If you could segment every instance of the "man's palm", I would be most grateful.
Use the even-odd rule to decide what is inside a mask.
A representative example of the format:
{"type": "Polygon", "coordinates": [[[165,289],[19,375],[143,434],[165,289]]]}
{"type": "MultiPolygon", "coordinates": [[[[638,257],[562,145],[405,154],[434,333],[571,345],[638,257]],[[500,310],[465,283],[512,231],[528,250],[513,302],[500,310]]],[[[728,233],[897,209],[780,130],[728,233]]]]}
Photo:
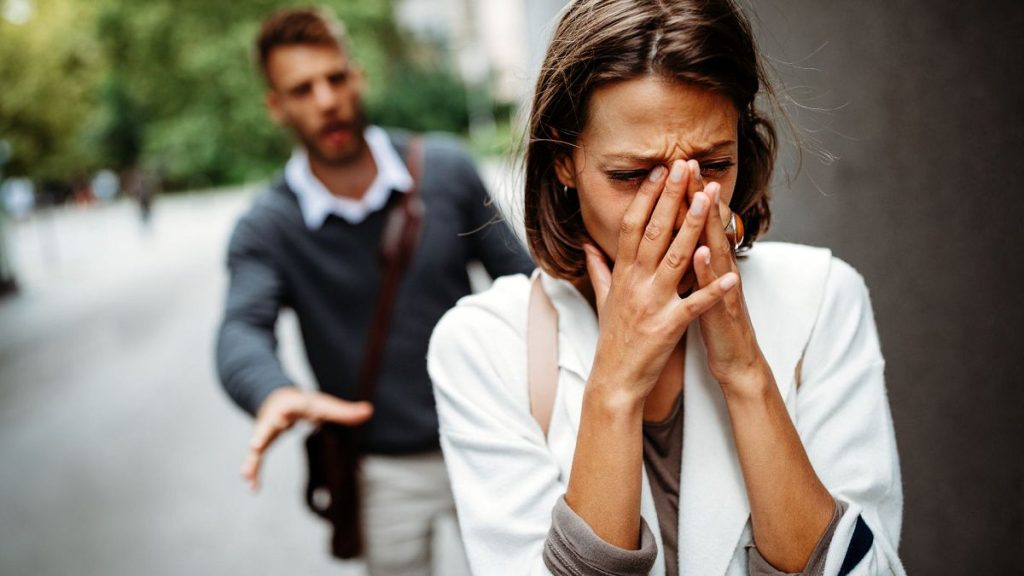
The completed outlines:
{"type": "Polygon", "coordinates": [[[263,403],[257,416],[247,455],[241,467],[241,475],[255,491],[259,486],[259,473],[264,454],[269,447],[280,434],[290,428],[299,420],[308,420],[315,423],[326,422],[352,426],[365,422],[373,414],[373,406],[368,402],[352,402],[319,392],[306,392],[294,387],[285,387],[272,392],[263,403]]]}

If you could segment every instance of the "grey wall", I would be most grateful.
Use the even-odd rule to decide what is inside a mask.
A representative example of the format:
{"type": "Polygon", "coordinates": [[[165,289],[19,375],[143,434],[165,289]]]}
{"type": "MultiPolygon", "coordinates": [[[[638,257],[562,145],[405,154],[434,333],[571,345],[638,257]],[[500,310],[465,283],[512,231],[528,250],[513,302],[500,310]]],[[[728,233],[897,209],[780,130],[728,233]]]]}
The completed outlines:
{"type": "Polygon", "coordinates": [[[1024,574],[1024,451],[1020,447],[1024,381],[1019,367],[1024,356],[1018,331],[1024,328],[1020,302],[1022,205],[1021,166],[1024,162],[1024,47],[1024,1],[995,0],[989,2],[844,0],[764,0],[755,2],[763,50],[777,59],[774,65],[798,101],[830,112],[799,111],[794,116],[840,159],[828,167],[805,155],[803,172],[788,190],[782,182],[776,189],[776,220],[769,238],[827,246],[858,269],[870,286],[887,362],[887,376],[903,469],[905,508],[901,555],[909,572],[916,575],[1024,574]]]}

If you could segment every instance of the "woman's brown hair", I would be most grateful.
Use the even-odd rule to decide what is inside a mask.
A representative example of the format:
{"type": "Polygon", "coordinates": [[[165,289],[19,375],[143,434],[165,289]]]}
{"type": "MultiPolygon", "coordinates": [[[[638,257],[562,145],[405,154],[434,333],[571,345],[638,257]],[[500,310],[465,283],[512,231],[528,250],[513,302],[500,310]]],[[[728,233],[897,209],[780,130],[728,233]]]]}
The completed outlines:
{"type": "Polygon", "coordinates": [[[537,263],[548,273],[563,279],[576,279],[586,274],[582,244],[587,238],[576,194],[564,192],[555,174],[556,159],[570,154],[586,124],[589,98],[597,87],[648,75],[654,75],[713,90],[728,96],[739,112],[738,177],[730,208],[742,218],[746,233],[741,248],[746,248],[769,227],[769,189],[776,153],[776,135],[772,122],[755,109],[755,99],[760,91],[773,98],[772,87],[763,69],[748,21],[732,0],[577,0],[568,6],[555,31],[540,72],[530,113],[525,158],[525,226],[529,247],[537,263]]]}

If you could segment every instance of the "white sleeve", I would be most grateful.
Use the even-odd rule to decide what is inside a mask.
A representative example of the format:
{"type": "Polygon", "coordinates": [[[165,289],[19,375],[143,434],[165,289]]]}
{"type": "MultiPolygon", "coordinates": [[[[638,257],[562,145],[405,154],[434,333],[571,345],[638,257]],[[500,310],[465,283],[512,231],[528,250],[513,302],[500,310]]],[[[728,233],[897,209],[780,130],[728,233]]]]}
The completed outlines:
{"type": "Polygon", "coordinates": [[[548,575],[542,556],[554,506],[566,488],[540,429],[530,413],[526,386],[525,301],[521,323],[512,322],[480,306],[463,303],[447,313],[434,330],[428,354],[428,369],[433,382],[440,425],[441,444],[451,481],[467,555],[473,574],[501,576],[548,575]]]}
{"type": "Polygon", "coordinates": [[[847,510],[838,523],[826,559],[824,576],[905,575],[897,554],[902,520],[902,492],[900,470],[893,425],[884,382],[884,364],[867,289],[860,275],[844,262],[833,258],[820,312],[803,358],[800,387],[797,394],[794,420],[811,462],[822,481],[835,498],[847,504],[847,510]]]}

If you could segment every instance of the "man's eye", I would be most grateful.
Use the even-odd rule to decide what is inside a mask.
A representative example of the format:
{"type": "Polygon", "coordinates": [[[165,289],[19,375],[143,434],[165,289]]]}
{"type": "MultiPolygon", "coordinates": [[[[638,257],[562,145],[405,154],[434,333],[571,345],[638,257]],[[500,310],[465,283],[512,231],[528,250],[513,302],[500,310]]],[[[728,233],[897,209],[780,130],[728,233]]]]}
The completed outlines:
{"type": "Polygon", "coordinates": [[[310,84],[303,84],[298,86],[291,89],[290,92],[293,96],[298,97],[304,96],[311,93],[312,87],[310,84]]]}
{"type": "Polygon", "coordinates": [[[345,84],[348,79],[348,72],[339,72],[329,76],[328,79],[331,84],[336,86],[345,84]]]}

